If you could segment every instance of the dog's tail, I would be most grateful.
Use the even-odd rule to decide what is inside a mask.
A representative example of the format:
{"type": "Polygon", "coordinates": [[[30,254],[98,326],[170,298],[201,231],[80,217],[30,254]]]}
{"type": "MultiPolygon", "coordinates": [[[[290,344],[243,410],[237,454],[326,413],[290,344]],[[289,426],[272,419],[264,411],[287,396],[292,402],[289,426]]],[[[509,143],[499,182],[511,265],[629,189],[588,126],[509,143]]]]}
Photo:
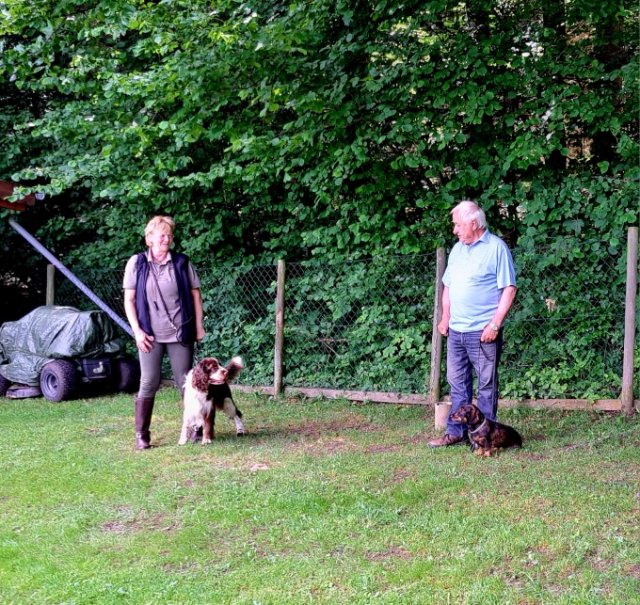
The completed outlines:
{"type": "Polygon", "coordinates": [[[243,361],[240,355],[232,358],[230,362],[225,366],[228,372],[226,380],[229,382],[233,381],[239,374],[244,367],[243,361]]]}

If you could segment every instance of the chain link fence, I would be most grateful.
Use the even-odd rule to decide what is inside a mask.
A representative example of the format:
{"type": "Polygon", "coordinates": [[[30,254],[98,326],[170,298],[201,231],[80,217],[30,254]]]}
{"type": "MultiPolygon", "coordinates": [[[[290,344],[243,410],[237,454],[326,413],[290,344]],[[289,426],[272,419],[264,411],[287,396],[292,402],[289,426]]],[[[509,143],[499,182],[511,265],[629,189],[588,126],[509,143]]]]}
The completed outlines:
{"type": "Polygon", "coordinates": [[[502,362],[501,393],[502,398],[522,399],[571,398],[600,399],[620,397],[623,357],[626,275],[626,251],[624,245],[614,247],[599,241],[587,241],[571,238],[560,238],[528,246],[522,245],[514,250],[519,290],[505,330],[506,344],[502,362]]]}
{"type": "Polygon", "coordinates": [[[290,386],[387,392],[424,393],[429,372],[433,302],[435,286],[435,255],[423,256],[377,258],[338,264],[290,264],[287,268],[285,333],[286,384],[290,386]]]}
{"type": "MultiPolygon", "coordinates": [[[[283,368],[285,386],[414,394],[427,394],[429,386],[436,262],[434,255],[385,257],[338,263],[322,262],[288,263],[286,269],[283,368]]],[[[501,363],[501,397],[511,399],[606,399],[620,396],[623,351],[626,250],[603,242],[561,238],[519,246],[513,251],[519,286],[517,299],[505,325],[505,346],[501,363]]],[[[277,266],[253,266],[236,268],[200,268],[207,335],[198,354],[227,360],[241,354],[246,364],[241,383],[252,386],[273,386],[274,378],[275,311],[277,266]]],[[[78,277],[124,318],[121,271],[77,272],[78,277]]],[[[94,304],[58,273],[55,303],[91,309],[94,304]]],[[[441,393],[448,393],[443,371],[441,393]]]]}

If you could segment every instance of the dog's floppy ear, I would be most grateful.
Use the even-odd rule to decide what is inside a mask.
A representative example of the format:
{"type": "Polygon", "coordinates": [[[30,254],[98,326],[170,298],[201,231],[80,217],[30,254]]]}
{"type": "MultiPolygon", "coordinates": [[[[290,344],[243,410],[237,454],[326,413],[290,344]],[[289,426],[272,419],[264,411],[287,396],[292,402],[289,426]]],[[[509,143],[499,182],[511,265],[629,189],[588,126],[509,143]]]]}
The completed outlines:
{"type": "Polygon", "coordinates": [[[230,362],[225,366],[228,372],[226,380],[229,382],[233,380],[238,376],[240,372],[244,367],[243,361],[241,357],[237,356],[232,358],[230,362]]]}
{"type": "Polygon", "coordinates": [[[199,391],[207,391],[209,378],[209,373],[205,367],[207,359],[204,359],[196,364],[193,370],[193,374],[192,381],[193,387],[199,391]]]}

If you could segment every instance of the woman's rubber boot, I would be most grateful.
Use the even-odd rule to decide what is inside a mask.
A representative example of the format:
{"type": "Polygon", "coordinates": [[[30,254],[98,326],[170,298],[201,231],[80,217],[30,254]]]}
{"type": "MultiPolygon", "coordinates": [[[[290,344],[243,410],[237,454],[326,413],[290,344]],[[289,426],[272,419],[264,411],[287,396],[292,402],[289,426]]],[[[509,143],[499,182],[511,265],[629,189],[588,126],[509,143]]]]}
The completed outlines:
{"type": "Polygon", "coordinates": [[[154,403],[154,397],[136,397],[134,401],[135,409],[136,450],[142,450],[151,448],[150,441],[150,426],[154,403]]]}

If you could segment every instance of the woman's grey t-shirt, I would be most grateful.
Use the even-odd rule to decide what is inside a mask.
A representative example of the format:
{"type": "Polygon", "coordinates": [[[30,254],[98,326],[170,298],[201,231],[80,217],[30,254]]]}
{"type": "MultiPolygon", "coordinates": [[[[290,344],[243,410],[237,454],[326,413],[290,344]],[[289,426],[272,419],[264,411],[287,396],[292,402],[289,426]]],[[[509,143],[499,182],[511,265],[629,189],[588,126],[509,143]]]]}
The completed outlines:
{"type": "MultiPolygon", "coordinates": [[[[146,252],[147,260],[151,264],[146,286],[152,332],[157,343],[172,343],[180,341],[176,331],[171,324],[179,328],[183,322],[179,300],[179,295],[174,266],[170,252],[164,263],[159,264],[150,259],[150,253],[146,252]],[[163,304],[162,298],[166,304],[167,312],[163,304]],[[154,274],[158,279],[154,279],[154,274]]],[[[123,281],[123,288],[135,290],[137,278],[136,263],[138,255],[136,254],[129,259],[126,265],[123,281]]],[[[201,285],[197,274],[190,261],[188,267],[191,289],[199,289],[201,285]]]]}

